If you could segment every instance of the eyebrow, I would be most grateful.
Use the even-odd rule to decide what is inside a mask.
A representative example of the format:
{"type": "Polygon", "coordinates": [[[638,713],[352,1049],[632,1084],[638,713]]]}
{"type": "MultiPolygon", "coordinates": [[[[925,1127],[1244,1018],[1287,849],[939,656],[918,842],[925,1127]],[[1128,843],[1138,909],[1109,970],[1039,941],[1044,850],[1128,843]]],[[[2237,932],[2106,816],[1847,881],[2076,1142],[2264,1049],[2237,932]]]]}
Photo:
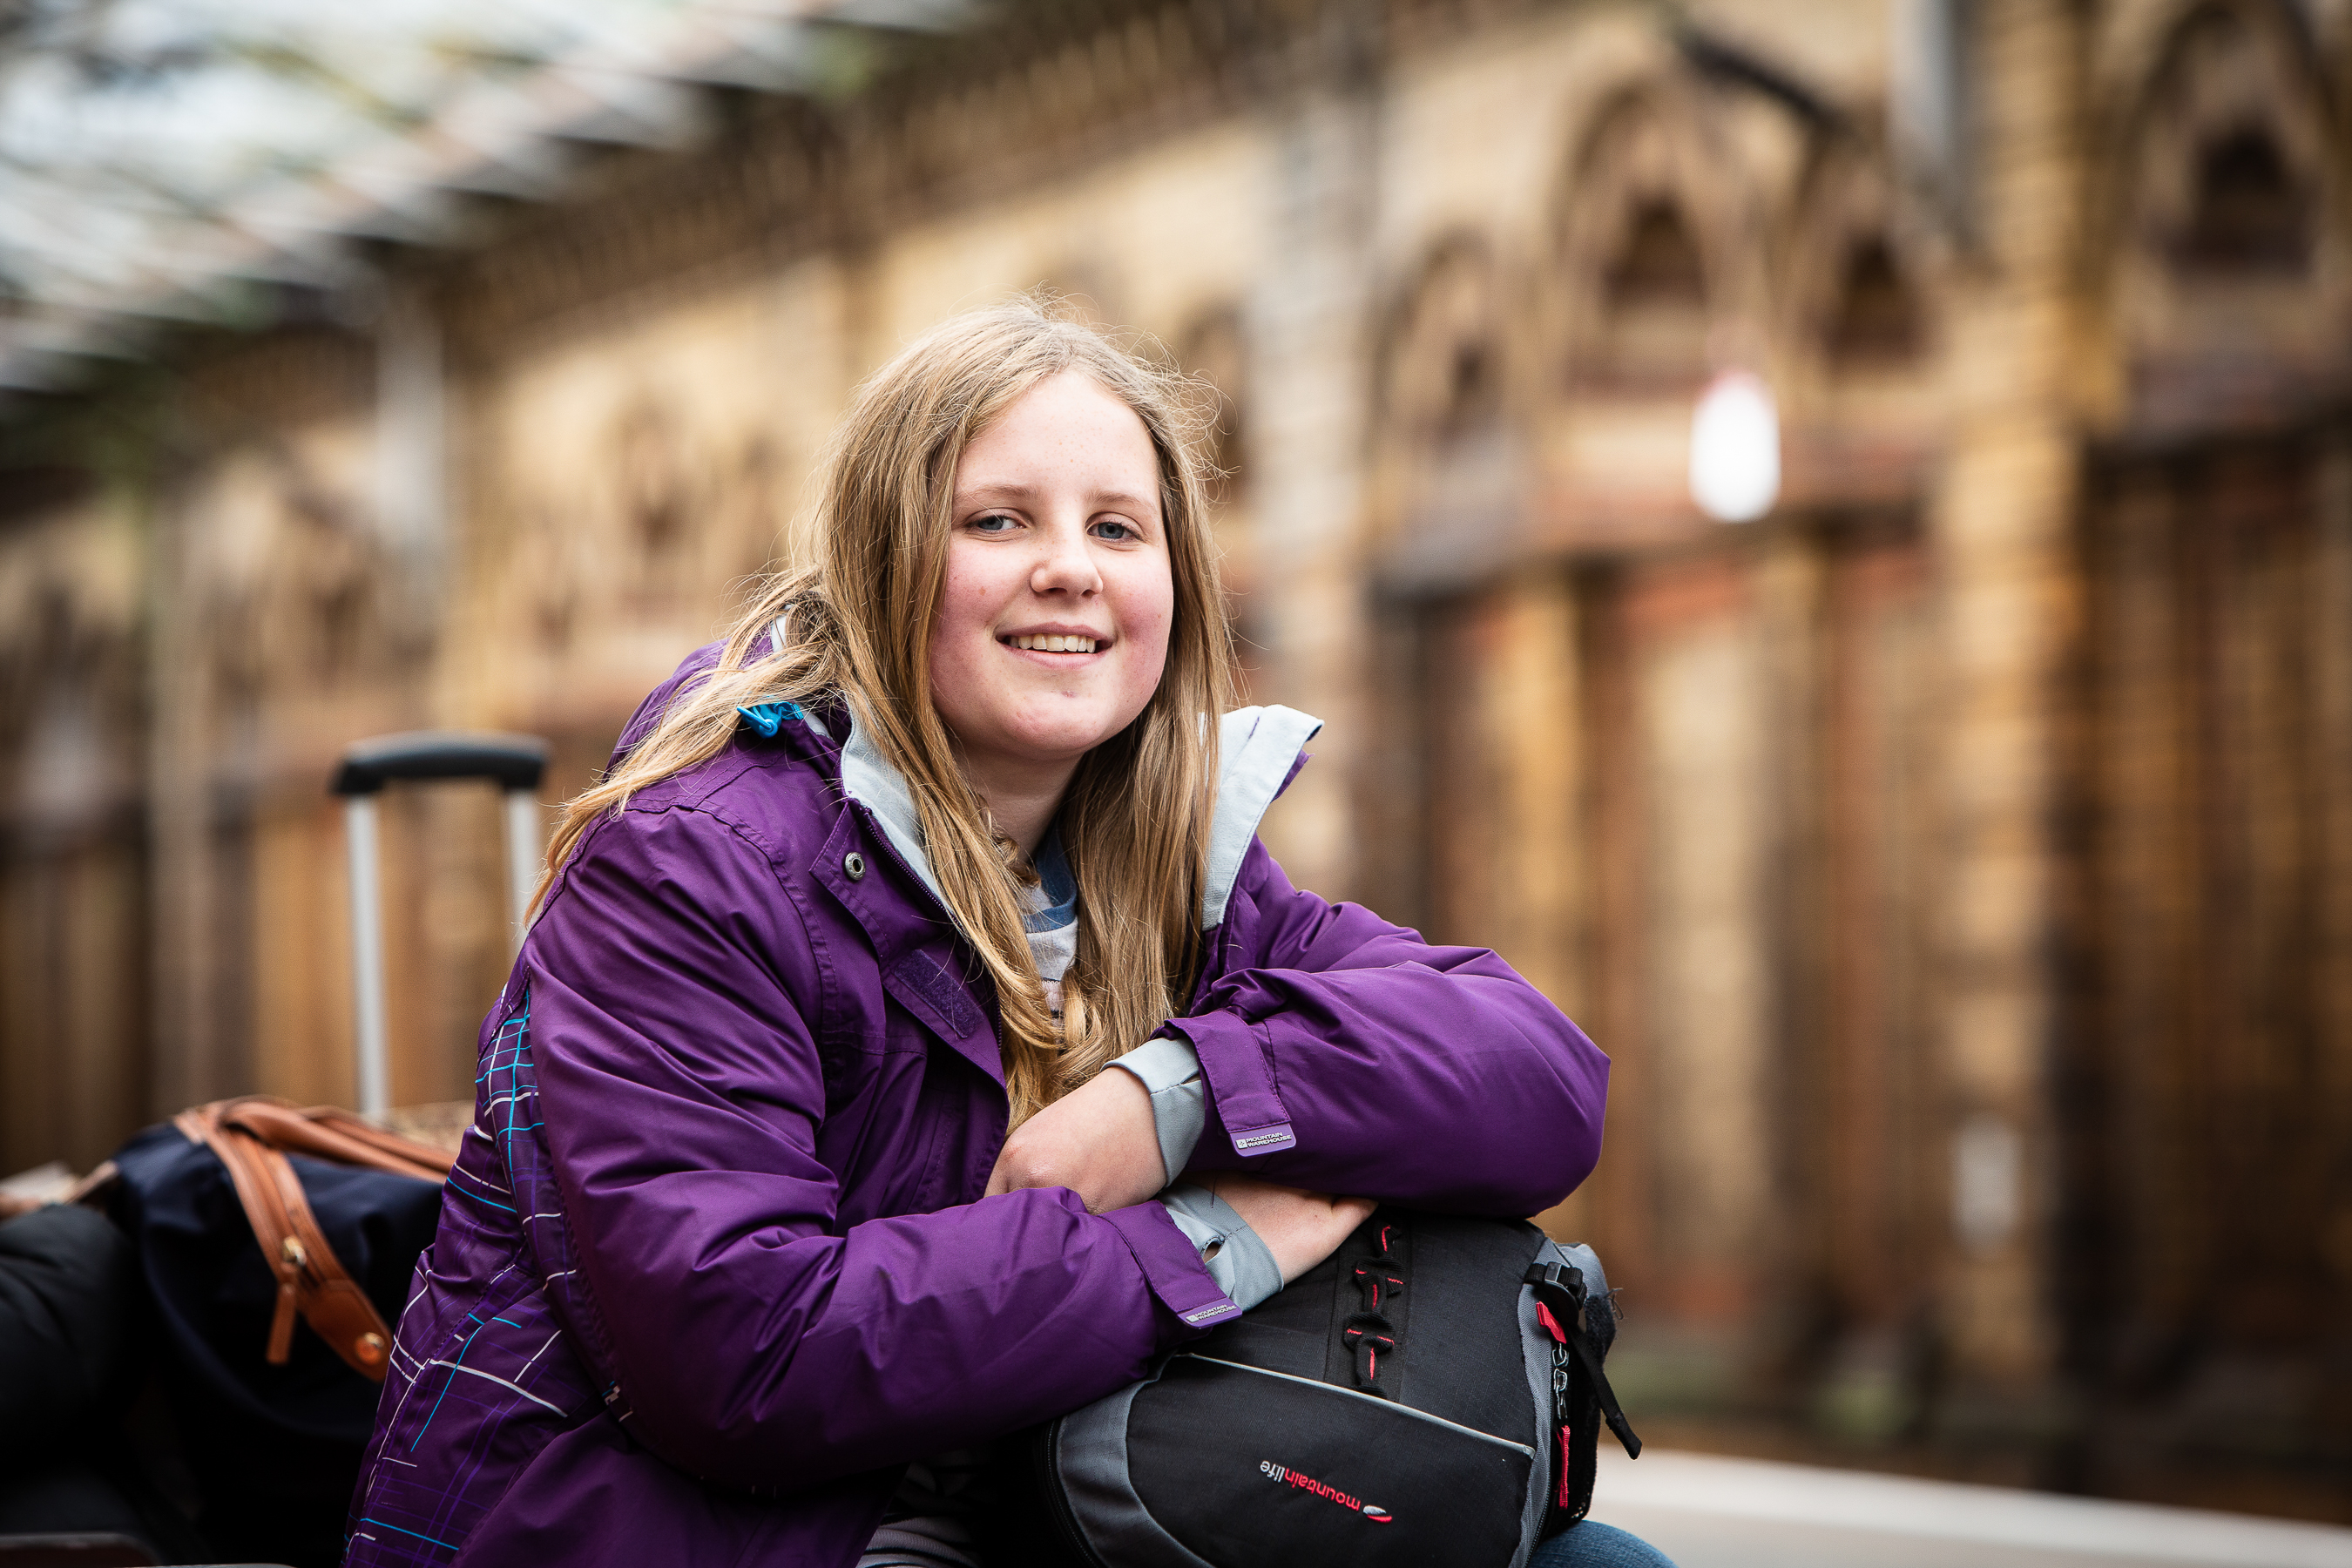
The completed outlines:
{"type": "MultiPolygon", "coordinates": [[[[1037,494],[1037,487],[1015,483],[994,483],[958,491],[955,500],[961,504],[980,504],[991,500],[1024,500],[1037,494]]],[[[1156,516],[1160,508],[1156,498],[1150,499],[1122,490],[1099,492],[1091,499],[1094,505],[1142,510],[1156,516]]]]}

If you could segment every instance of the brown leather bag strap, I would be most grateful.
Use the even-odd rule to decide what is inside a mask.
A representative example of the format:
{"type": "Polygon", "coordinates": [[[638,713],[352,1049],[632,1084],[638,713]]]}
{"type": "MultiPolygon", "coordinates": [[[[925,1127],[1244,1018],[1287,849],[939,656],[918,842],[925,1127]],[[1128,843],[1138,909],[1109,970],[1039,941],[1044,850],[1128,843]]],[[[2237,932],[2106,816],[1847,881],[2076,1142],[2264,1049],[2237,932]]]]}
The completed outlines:
{"type": "Polygon", "coordinates": [[[251,1096],[223,1103],[225,1121],[241,1127],[282,1151],[435,1182],[446,1180],[453,1155],[379,1129],[348,1111],[327,1106],[299,1108],[269,1097],[251,1096]]]}
{"type": "Polygon", "coordinates": [[[321,1231],[288,1156],[250,1125],[251,1100],[227,1100],[193,1108],[174,1119],[184,1134],[209,1148],[226,1169],[266,1261],[278,1283],[278,1300],[265,1357],[271,1364],[283,1364],[290,1355],[293,1321],[297,1311],[354,1371],[381,1383],[387,1368],[392,1335],[373,1303],[345,1271],[321,1231]]]}

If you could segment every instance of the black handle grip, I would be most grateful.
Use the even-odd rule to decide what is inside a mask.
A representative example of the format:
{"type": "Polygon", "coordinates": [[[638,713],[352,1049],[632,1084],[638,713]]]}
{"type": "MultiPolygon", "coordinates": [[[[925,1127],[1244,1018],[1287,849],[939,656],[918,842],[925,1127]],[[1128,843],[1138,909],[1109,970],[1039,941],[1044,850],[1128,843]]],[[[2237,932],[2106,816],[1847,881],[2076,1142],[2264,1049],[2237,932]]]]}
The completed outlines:
{"type": "Polygon", "coordinates": [[[394,781],[464,779],[489,779],[507,790],[536,788],[546,768],[548,742],[537,737],[497,732],[421,731],[373,738],[352,743],[344,752],[329,785],[331,794],[344,796],[373,795],[394,781]]]}

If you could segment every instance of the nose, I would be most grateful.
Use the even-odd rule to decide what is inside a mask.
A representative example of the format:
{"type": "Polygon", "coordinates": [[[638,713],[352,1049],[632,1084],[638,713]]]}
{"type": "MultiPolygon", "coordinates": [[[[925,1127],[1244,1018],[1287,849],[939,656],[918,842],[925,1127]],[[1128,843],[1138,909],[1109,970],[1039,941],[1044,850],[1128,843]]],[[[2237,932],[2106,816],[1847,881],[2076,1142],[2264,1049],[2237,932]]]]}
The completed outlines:
{"type": "Polygon", "coordinates": [[[1084,598],[1099,591],[1103,582],[1086,538],[1083,522],[1073,521],[1046,530],[1044,552],[1031,574],[1031,591],[1041,595],[1066,594],[1084,598]]]}

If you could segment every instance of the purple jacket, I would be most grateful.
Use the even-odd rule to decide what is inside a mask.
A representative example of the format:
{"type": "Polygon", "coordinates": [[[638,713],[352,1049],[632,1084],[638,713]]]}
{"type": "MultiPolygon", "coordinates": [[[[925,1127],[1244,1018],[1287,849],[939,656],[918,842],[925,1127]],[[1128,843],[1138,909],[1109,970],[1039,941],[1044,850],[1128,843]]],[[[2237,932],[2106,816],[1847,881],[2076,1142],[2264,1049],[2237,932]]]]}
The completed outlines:
{"type": "MultiPolygon", "coordinates": [[[[1007,1129],[992,997],[939,904],[860,796],[844,797],[842,749],[807,722],[786,722],[649,790],[588,834],[562,875],[480,1035],[477,1110],[402,1321],[351,1523],[349,1563],[854,1564],[908,1461],[1062,1415],[1139,1377],[1151,1359],[1237,1311],[1160,1203],[1095,1215],[1058,1187],[980,1198],[1007,1129]]],[[[1599,1153],[1607,1058],[1552,1005],[1489,951],[1435,947],[1362,910],[1297,890],[1248,830],[1296,765],[1294,753],[1251,802],[1231,876],[1192,1008],[1162,1030],[1197,1050],[1209,1105],[1192,1170],[1240,1169],[1295,1185],[1453,1210],[1521,1215],[1554,1204],[1585,1177],[1599,1153]]],[[[709,648],[647,701],[634,733],[709,648]]]]}

